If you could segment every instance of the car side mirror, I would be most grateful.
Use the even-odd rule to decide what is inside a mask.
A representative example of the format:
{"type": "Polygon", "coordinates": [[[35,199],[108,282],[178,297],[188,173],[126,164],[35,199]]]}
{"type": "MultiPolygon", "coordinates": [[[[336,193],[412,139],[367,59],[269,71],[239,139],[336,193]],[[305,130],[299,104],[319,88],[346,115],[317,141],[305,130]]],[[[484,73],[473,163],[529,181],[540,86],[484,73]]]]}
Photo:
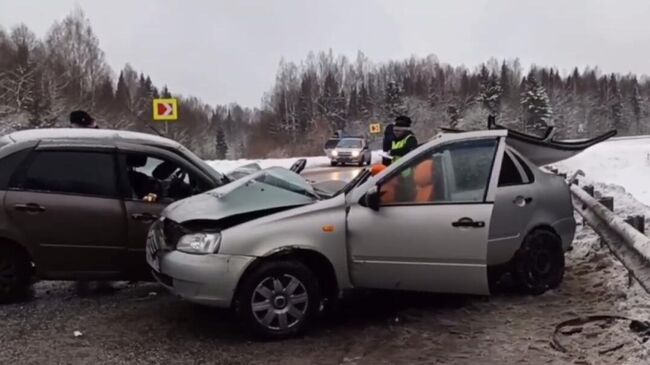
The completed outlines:
{"type": "Polygon", "coordinates": [[[362,199],[362,205],[369,208],[374,210],[377,211],[380,209],[380,200],[381,194],[377,186],[375,186],[368,190],[368,191],[364,196],[362,199]]]}

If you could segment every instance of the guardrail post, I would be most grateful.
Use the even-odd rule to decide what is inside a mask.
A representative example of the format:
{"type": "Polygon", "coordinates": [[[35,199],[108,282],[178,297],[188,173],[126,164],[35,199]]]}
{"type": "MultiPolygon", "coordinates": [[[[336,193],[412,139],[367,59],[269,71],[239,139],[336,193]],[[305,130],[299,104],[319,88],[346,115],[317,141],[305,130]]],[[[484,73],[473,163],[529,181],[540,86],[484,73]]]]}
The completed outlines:
{"type": "Polygon", "coordinates": [[[613,212],[614,210],[614,198],[610,196],[604,196],[600,198],[597,201],[611,211],[613,212]]]}
{"type": "Polygon", "coordinates": [[[583,187],[583,190],[588,193],[591,197],[594,197],[595,193],[594,186],[592,185],[587,185],[583,187]]]}
{"type": "MultiPolygon", "coordinates": [[[[625,222],[633,227],[641,233],[645,234],[645,215],[633,215],[629,216],[625,219],[625,222]]],[[[629,270],[627,274],[628,282],[628,287],[631,287],[633,285],[634,279],[632,274],[629,270]]]]}

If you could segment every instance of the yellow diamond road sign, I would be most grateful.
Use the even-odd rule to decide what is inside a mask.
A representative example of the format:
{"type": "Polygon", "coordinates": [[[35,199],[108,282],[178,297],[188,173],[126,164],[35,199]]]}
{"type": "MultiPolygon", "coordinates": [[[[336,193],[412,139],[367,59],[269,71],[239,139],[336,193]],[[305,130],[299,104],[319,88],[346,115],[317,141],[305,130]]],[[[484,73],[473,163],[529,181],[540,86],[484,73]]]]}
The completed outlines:
{"type": "Polygon", "coordinates": [[[153,119],[157,121],[176,121],[178,118],[178,106],[177,99],[173,98],[167,99],[153,99],[153,119]]]}
{"type": "Polygon", "coordinates": [[[381,133],[381,125],[378,123],[372,123],[374,124],[370,124],[369,127],[370,133],[376,134],[381,133]]]}

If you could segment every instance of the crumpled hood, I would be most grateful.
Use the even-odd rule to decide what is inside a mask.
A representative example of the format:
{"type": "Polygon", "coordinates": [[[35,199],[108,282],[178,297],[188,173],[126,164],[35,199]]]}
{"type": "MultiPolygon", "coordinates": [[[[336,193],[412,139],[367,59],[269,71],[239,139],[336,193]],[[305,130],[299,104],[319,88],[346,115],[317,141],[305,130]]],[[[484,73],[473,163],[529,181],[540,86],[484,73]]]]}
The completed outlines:
{"type": "Polygon", "coordinates": [[[172,203],[162,212],[165,217],[179,223],[195,220],[218,220],[236,215],[259,211],[270,210],[286,207],[293,207],[313,203],[315,199],[309,196],[299,194],[255,180],[263,171],[246,177],[205,193],[197,195],[172,203]]]}

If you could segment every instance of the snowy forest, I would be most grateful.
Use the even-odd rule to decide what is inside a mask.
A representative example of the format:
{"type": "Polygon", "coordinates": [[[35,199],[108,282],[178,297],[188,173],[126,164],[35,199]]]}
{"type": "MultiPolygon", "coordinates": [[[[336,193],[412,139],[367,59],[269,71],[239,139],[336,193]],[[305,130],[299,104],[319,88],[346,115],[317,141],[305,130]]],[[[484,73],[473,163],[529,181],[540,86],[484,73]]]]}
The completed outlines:
{"type": "Polygon", "coordinates": [[[70,110],[85,109],[96,118],[101,127],[161,134],[180,142],[204,158],[253,158],[321,154],[323,142],[336,130],[351,134],[368,134],[368,123],[390,123],[396,115],[404,114],[413,118],[413,131],[423,139],[434,135],[441,126],[468,129],[486,128],[488,115],[495,115],[498,123],[530,134],[541,134],[550,125],[556,126],[558,137],[569,138],[589,137],[614,128],[622,135],[650,133],[650,79],[634,75],[606,74],[595,68],[575,69],[568,71],[547,67],[534,66],[524,69],[517,60],[490,60],[473,68],[444,64],[435,56],[375,63],[359,51],[353,60],[329,50],[309,54],[299,63],[280,61],[274,86],[262,97],[260,106],[253,109],[236,104],[216,105],[188,95],[179,95],[165,85],[164,80],[152,80],[145,72],[128,64],[121,70],[111,70],[89,21],[79,8],[63,19],[53,24],[42,40],[23,24],[6,29],[0,28],[0,134],[27,128],[67,127],[70,110]],[[167,129],[151,120],[152,97],[179,97],[179,120],[169,124],[167,129]]]}

